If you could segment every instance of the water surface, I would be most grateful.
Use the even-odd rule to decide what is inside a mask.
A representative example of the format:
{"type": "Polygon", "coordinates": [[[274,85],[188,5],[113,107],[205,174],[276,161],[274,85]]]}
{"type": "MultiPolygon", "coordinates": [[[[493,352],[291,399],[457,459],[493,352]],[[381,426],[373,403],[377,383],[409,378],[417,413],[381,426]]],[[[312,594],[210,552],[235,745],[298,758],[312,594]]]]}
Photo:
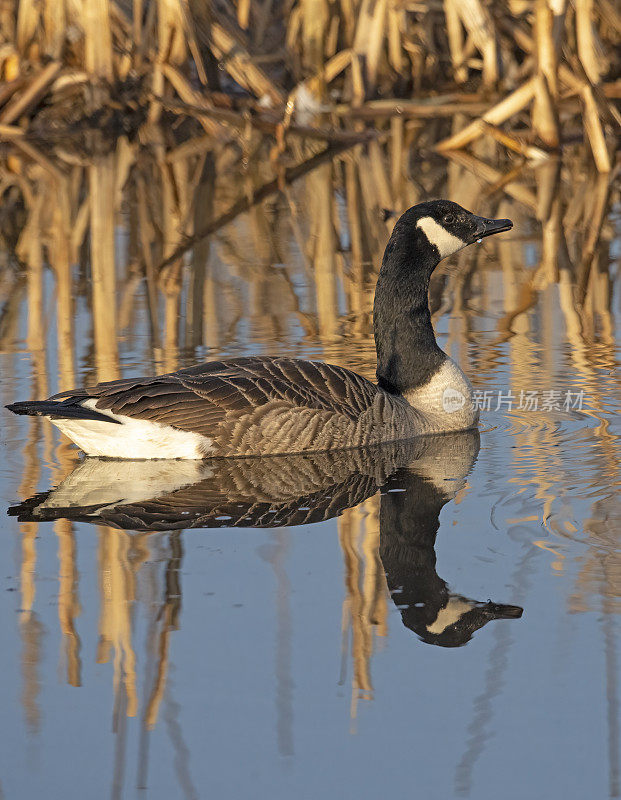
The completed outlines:
{"type": "MultiPolygon", "coordinates": [[[[581,161],[527,168],[507,179],[495,152],[479,154],[498,171],[493,184],[469,161],[428,161],[390,141],[321,160],[297,181],[260,194],[274,176],[267,146],[256,143],[255,158],[244,162],[200,144],[161,152],[124,143],[96,162],[56,155],[56,174],[22,154],[12,154],[2,167],[6,188],[2,219],[0,397],[2,404],[121,375],[153,374],[206,359],[248,353],[286,354],[330,360],[373,377],[375,364],[370,315],[374,280],[391,225],[380,212],[441,194],[477,212],[514,219],[515,229],[442,264],[430,292],[439,343],[470,375],[483,410],[480,433],[344,457],[288,458],[252,464],[161,467],[87,462],[44,420],[2,414],[0,497],[6,509],[32,499],[2,524],[2,790],[6,797],[375,797],[390,794],[444,798],[619,797],[619,669],[620,555],[618,376],[620,216],[618,189],[593,177],[581,161]],[[213,232],[180,252],[186,239],[207,227],[213,232]]],[[[300,146],[299,161],[314,158],[300,146]]]]}

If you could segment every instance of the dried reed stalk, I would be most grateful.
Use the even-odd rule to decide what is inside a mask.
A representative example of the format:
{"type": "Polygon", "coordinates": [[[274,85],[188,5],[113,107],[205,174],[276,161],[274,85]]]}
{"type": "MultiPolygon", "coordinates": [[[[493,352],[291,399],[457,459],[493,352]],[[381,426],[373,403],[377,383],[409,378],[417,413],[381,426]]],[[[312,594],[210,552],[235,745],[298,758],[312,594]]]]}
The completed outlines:
{"type": "Polygon", "coordinates": [[[536,161],[545,160],[549,158],[549,154],[539,148],[529,144],[517,137],[491,125],[486,125],[486,133],[507,148],[531,160],[536,161]]]}
{"type": "Polygon", "coordinates": [[[513,92],[482,115],[480,119],[476,120],[468,125],[456,134],[438,143],[435,148],[441,151],[462,149],[484,133],[486,123],[496,126],[501,124],[514,115],[525,108],[532,100],[537,87],[536,78],[531,78],[513,92]]]}
{"type": "MultiPolygon", "coordinates": [[[[197,108],[203,107],[207,111],[211,110],[211,104],[206,101],[201,94],[192,88],[186,78],[174,67],[168,64],[164,64],[160,66],[162,75],[168,80],[184,103],[190,104],[197,108]]],[[[196,114],[197,117],[206,132],[214,136],[222,137],[226,137],[226,132],[221,125],[207,114],[196,114]]]]}
{"type": "Polygon", "coordinates": [[[33,45],[39,21],[39,12],[37,0],[21,0],[17,6],[17,20],[15,30],[15,37],[17,49],[21,55],[27,55],[27,49],[33,45]]]}
{"type": "Polygon", "coordinates": [[[24,91],[14,97],[8,104],[0,114],[0,122],[4,125],[9,125],[16,120],[23,114],[30,110],[43,96],[48,88],[55,79],[60,71],[62,66],[60,62],[52,62],[45,66],[41,71],[27,86],[24,91]]]}
{"type": "Polygon", "coordinates": [[[554,41],[554,13],[548,0],[536,0],[535,9],[535,36],[537,51],[538,80],[531,115],[533,126],[541,140],[548,146],[552,148],[557,148],[560,140],[556,99],[558,93],[557,78],[557,64],[556,55],[558,43],[554,41]]]}
{"type": "Polygon", "coordinates": [[[583,67],[590,82],[594,85],[598,84],[601,76],[601,67],[597,56],[593,26],[593,0],[575,0],[576,28],[576,39],[578,54],[583,67]]]}
{"type": "Polygon", "coordinates": [[[297,84],[294,90],[290,93],[288,98],[285,119],[293,114],[295,107],[295,100],[301,89],[304,87],[312,94],[318,97],[322,95],[322,89],[326,86],[342,73],[351,63],[353,52],[350,48],[340,51],[327,61],[320,71],[314,75],[297,84]]]}
{"type": "Polygon", "coordinates": [[[110,155],[88,166],[90,197],[90,225],[92,292],[92,308],[94,332],[95,357],[98,380],[111,380],[118,377],[119,370],[116,332],[117,328],[116,299],[116,278],[114,232],[114,194],[115,180],[114,155],[110,155]]]}
{"type": "Polygon", "coordinates": [[[586,84],[582,88],[581,92],[584,104],[584,129],[589,141],[594,160],[598,170],[601,173],[608,173],[611,169],[611,164],[602,127],[601,120],[595,100],[592,87],[586,84]]]}
{"type": "Polygon", "coordinates": [[[4,83],[0,85],[0,108],[11,99],[10,98],[24,86],[27,80],[25,76],[13,75],[15,76],[8,76],[5,64],[5,79],[4,83]]]}
{"type": "Polygon", "coordinates": [[[536,86],[531,113],[533,128],[541,141],[551,149],[557,149],[560,142],[558,116],[545,74],[538,74],[536,81],[536,86]]]}
{"type": "Polygon", "coordinates": [[[395,204],[399,204],[398,198],[400,197],[403,180],[404,164],[404,120],[400,117],[391,118],[390,157],[390,180],[393,200],[395,204]]]}
{"type": "MultiPolygon", "coordinates": [[[[573,91],[578,93],[582,98],[584,106],[584,130],[590,145],[598,171],[605,173],[610,171],[610,160],[606,145],[604,132],[595,97],[594,89],[591,84],[575,75],[567,65],[560,63],[558,67],[558,78],[573,91]]],[[[533,52],[534,48],[533,40],[520,27],[516,26],[510,30],[517,43],[527,52],[533,52]]],[[[619,119],[618,112],[604,100],[609,115],[618,123],[619,119]]]]}
{"type": "Polygon", "coordinates": [[[464,40],[463,29],[457,3],[456,0],[444,0],[444,10],[446,19],[447,33],[453,68],[453,77],[457,84],[462,84],[466,82],[468,74],[468,70],[464,64],[464,40]]]}
{"type": "Polygon", "coordinates": [[[447,153],[447,157],[468,169],[486,182],[501,185],[503,190],[506,194],[522,203],[528,208],[533,210],[537,208],[537,201],[535,195],[526,186],[513,180],[506,182],[503,181],[504,176],[500,171],[476,158],[469,153],[460,150],[447,153]]]}
{"type": "Polygon", "coordinates": [[[112,46],[112,38],[110,24],[110,0],[82,0],[82,21],[85,37],[85,70],[97,79],[111,83],[114,76],[112,46]]]}
{"type": "Polygon", "coordinates": [[[15,139],[21,138],[26,134],[22,128],[16,126],[0,124],[0,140],[6,140],[11,141],[15,139]]]}
{"type": "Polygon", "coordinates": [[[371,21],[368,39],[365,50],[366,62],[367,92],[371,93],[375,91],[378,81],[380,61],[386,28],[387,14],[387,0],[376,0],[371,21]]]}
{"type": "Polygon", "coordinates": [[[239,84],[260,99],[266,97],[273,105],[283,105],[285,101],[284,95],[269,78],[264,71],[255,64],[244,46],[220,20],[213,19],[211,29],[214,54],[218,60],[222,62],[229,73],[239,84]]]}
{"type": "Polygon", "coordinates": [[[178,66],[184,64],[187,58],[186,28],[181,0],[157,0],[157,10],[159,58],[162,62],[178,66]]]}
{"type": "Polygon", "coordinates": [[[482,72],[483,85],[487,87],[494,87],[499,80],[497,38],[494,23],[488,8],[478,0],[460,0],[456,10],[474,44],[481,54],[483,59],[482,72]]]}
{"type": "Polygon", "coordinates": [[[325,42],[330,19],[330,10],[327,0],[300,0],[300,37],[303,54],[302,60],[304,68],[308,71],[315,73],[320,71],[325,58],[325,42]]]}
{"type": "Polygon", "coordinates": [[[339,116],[366,119],[376,119],[380,117],[394,117],[432,119],[437,119],[441,117],[452,117],[458,114],[479,115],[488,110],[489,105],[480,101],[470,102],[465,97],[460,99],[458,95],[451,95],[446,98],[447,102],[440,102],[438,97],[426,98],[419,100],[407,100],[397,99],[368,101],[361,106],[347,105],[340,105],[336,107],[335,111],[339,116]],[[451,97],[457,98],[454,102],[448,102],[451,97]]]}

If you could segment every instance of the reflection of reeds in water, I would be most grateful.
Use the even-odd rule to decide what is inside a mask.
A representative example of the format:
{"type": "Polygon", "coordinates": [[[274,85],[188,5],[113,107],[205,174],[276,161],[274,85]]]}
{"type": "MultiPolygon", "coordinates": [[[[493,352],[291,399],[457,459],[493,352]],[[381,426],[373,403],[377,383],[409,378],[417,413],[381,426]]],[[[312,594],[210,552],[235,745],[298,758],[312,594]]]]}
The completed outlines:
{"type": "MultiPolygon", "coordinates": [[[[464,743],[464,752],[455,770],[455,794],[467,797],[471,796],[473,776],[476,764],[483,754],[488,739],[495,712],[494,701],[501,691],[505,680],[505,675],[510,663],[510,653],[513,641],[510,626],[497,626],[493,632],[494,642],[488,657],[487,664],[484,674],[484,688],[472,703],[472,716],[464,743]]],[[[533,549],[528,549],[516,564],[512,577],[512,584],[521,588],[523,597],[528,593],[534,558],[533,549]]]]}
{"type": "MultiPolygon", "coordinates": [[[[36,540],[38,529],[38,523],[24,523],[19,526],[22,535],[21,548],[20,593],[21,591],[20,629],[22,640],[22,669],[23,683],[22,699],[29,728],[36,731],[39,724],[39,713],[37,698],[39,689],[38,676],[38,663],[40,659],[40,646],[44,630],[34,609],[36,592],[36,540]]],[[[24,449],[25,467],[20,490],[29,493],[33,492],[37,484],[40,468],[36,442],[39,435],[38,425],[31,425],[31,434],[24,449]]]]}
{"type": "MultiPolygon", "coordinates": [[[[20,629],[23,643],[22,658],[23,691],[22,698],[28,724],[33,731],[38,729],[40,718],[37,700],[39,688],[38,676],[41,642],[44,630],[34,608],[36,593],[36,541],[38,529],[37,523],[25,523],[20,526],[22,535],[22,553],[20,577],[21,598],[20,629]]],[[[33,202],[32,213],[20,241],[22,257],[27,265],[27,293],[28,315],[27,344],[33,358],[33,396],[47,391],[47,375],[45,353],[46,332],[44,307],[42,234],[41,227],[44,198],[35,198],[33,202]]],[[[36,488],[41,468],[38,452],[38,441],[41,435],[39,420],[33,419],[24,449],[24,470],[19,491],[33,492],[36,488]]],[[[45,435],[46,455],[49,455],[49,437],[45,435]]]]}
{"type": "MultiPolygon", "coordinates": [[[[35,611],[36,547],[37,523],[24,523],[19,527],[22,534],[21,551],[20,589],[21,593],[20,630],[22,638],[22,674],[23,680],[22,701],[29,727],[34,730],[38,729],[40,716],[37,699],[39,689],[38,674],[41,641],[44,631],[35,611]]],[[[26,469],[19,490],[33,491],[38,477],[38,459],[36,455],[36,444],[31,440],[25,448],[30,451],[26,461],[26,469]]],[[[36,430],[32,432],[36,437],[36,430]]]]}
{"type": "Polygon", "coordinates": [[[132,621],[135,597],[135,569],[128,552],[133,548],[131,537],[126,533],[103,527],[99,529],[99,545],[98,554],[101,604],[99,622],[99,639],[97,651],[97,663],[107,663],[112,653],[114,664],[114,706],[115,730],[118,725],[117,717],[120,709],[125,706],[127,716],[134,716],[137,710],[135,656],[132,641],[132,621]]]}
{"type": "Polygon", "coordinates": [[[73,686],[81,686],[80,639],[75,626],[75,619],[80,613],[80,605],[78,595],[78,587],[79,575],[76,565],[76,542],[72,522],[65,520],[58,520],[54,525],[58,539],[59,579],[58,598],[58,609],[61,631],[65,639],[65,651],[67,683],[73,686]]]}
{"type": "Polygon", "coordinates": [[[345,572],[345,596],[342,613],[343,661],[341,683],[345,680],[346,661],[350,651],[350,641],[353,672],[352,684],[351,718],[356,719],[358,699],[373,699],[373,688],[370,670],[370,660],[374,649],[375,637],[385,637],[387,633],[387,602],[388,592],[379,554],[379,497],[375,496],[353,509],[349,509],[338,519],[339,537],[343,553],[345,572]]]}
{"type": "MultiPolygon", "coordinates": [[[[81,644],[75,621],[81,612],[78,592],[79,584],[79,572],[77,566],[77,545],[72,521],[60,519],[54,522],[54,527],[58,541],[59,580],[58,591],[58,611],[60,628],[64,639],[64,645],[67,683],[72,686],[81,686],[81,644]]],[[[68,474],[75,465],[75,453],[67,447],[62,441],[57,451],[57,457],[61,467],[56,476],[59,482],[68,474]]]]}
{"type": "Polygon", "coordinates": [[[589,535],[592,545],[580,559],[574,594],[570,598],[570,609],[574,612],[591,610],[598,605],[598,596],[602,594],[607,613],[621,613],[621,556],[618,546],[619,505],[617,497],[593,502],[591,518],[585,520],[585,532],[589,535]]]}
{"type": "Polygon", "coordinates": [[[153,682],[144,712],[144,726],[149,729],[154,727],[156,723],[160,706],[164,693],[168,668],[169,639],[171,631],[178,629],[181,604],[181,590],[179,578],[183,553],[182,544],[179,532],[172,532],[170,538],[171,553],[167,563],[164,579],[165,583],[164,595],[157,613],[154,617],[150,638],[149,647],[151,654],[156,660],[156,667],[153,682]]]}
{"type": "Polygon", "coordinates": [[[333,221],[333,198],[332,165],[326,164],[320,167],[308,178],[311,207],[310,218],[313,226],[310,232],[310,238],[313,250],[311,261],[315,280],[318,325],[320,336],[328,340],[336,334],[337,304],[335,280],[336,274],[336,245],[333,221]]]}
{"type": "MultiPolygon", "coordinates": [[[[616,365],[611,283],[612,204],[619,201],[618,185],[587,170],[579,152],[536,168],[499,162],[500,145],[491,137],[477,141],[469,153],[452,154],[448,164],[412,158],[412,142],[429,149],[434,134],[413,120],[400,120],[371,147],[359,145],[333,158],[298,147],[295,166],[270,166],[268,144],[251,131],[242,148],[218,145],[205,136],[173,146],[163,134],[139,147],[120,140],[112,153],[92,163],[62,150],[43,156],[34,146],[16,148],[0,167],[0,184],[8,191],[1,233],[4,247],[0,344],[8,352],[19,348],[19,304],[27,303],[27,347],[33,359],[32,398],[48,395],[46,360],[51,308],[55,308],[60,389],[119,374],[126,340],[144,344],[144,362],[130,372],[170,369],[198,358],[196,347],[226,353],[247,345],[269,352],[296,352],[302,336],[314,352],[374,377],[374,355],[370,318],[373,284],[392,222],[383,220],[381,208],[398,211],[423,198],[446,195],[481,213],[510,217],[516,222],[515,235],[462,251],[456,264],[442,265],[430,288],[435,318],[449,316],[448,347],[481,389],[487,387],[497,365],[507,356],[511,390],[553,388],[557,370],[569,368],[577,389],[584,389],[596,426],[590,429],[599,479],[607,485],[618,471],[618,451],[608,425],[609,380],[603,386],[601,374],[616,365]],[[92,324],[92,344],[75,338],[76,305],[85,300],[92,324]],[[494,308],[498,294],[502,307],[492,335],[478,333],[477,316],[494,308]],[[502,272],[489,270],[485,256],[496,256],[502,272]],[[56,296],[46,297],[50,265],[56,296]],[[75,373],[77,362],[88,368],[88,378],[75,373]],[[127,260],[119,241],[128,232],[127,260]],[[560,368],[546,352],[564,358],[560,368]]],[[[133,639],[136,576],[147,558],[146,542],[104,527],[98,532],[101,601],[99,661],[113,658],[116,715],[141,713],[147,729],[156,723],[166,684],[170,633],[178,624],[178,591],[173,585],[174,541],[166,589],[149,634],[149,685],[139,710],[136,692],[136,648],[133,639]]],[[[386,590],[377,552],[377,500],[372,500],[338,520],[345,565],[344,638],[351,636],[353,664],[352,715],[359,697],[371,696],[370,659],[377,637],[386,633],[386,590]]],[[[528,512],[546,522],[545,536],[536,543],[552,552],[552,568],[562,567],[567,537],[576,536],[558,502],[573,479],[558,456],[552,416],[539,411],[536,428],[525,415],[513,414],[511,482],[519,489],[532,485],[540,506],[528,512]]],[[[583,530],[591,546],[583,560],[570,607],[576,610],[591,607],[594,595],[604,595],[609,613],[616,610],[621,581],[615,560],[600,556],[611,549],[607,502],[595,502],[583,530]]],[[[24,648],[24,699],[28,719],[36,726],[37,666],[42,630],[35,613],[36,527],[31,522],[22,526],[21,617],[24,648]]],[[[75,543],[71,526],[59,521],[56,528],[59,558],[59,623],[64,638],[68,682],[79,686],[82,655],[75,621],[80,611],[75,543]]],[[[21,496],[31,495],[37,488],[40,437],[51,462],[51,427],[34,417],[29,420],[21,496]]],[[[66,471],[72,452],[63,443],[57,459],[66,471]]]]}
{"type": "MultiPolygon", "coordinates": [[[[602,325],[602,341],[594,342],[595,326],[592,321],[595,314],[605,322],[610,318],[610,298],[605,285],[602,290],[590,241],[602,225],[602,212],[609,188],[607,180],[596,180],[591,202],[588,206],[592,224],[581,247],[572,246],[571,239],[575,239],[575,223],[570,216],[572,199],[564,200],[559,165],[547,164],[536,171],[538,200],[537,215],[542,227],[539,264],[531,274],[518,265],[511,243],[499,241],[497,245],[504,274],[504,315],[501,326],[509,337],[511,377],[510,385],[515,397],[526,387],[540,391],[554,386],[557,368],[551,356],[556,351],[558,330],[551,322],[556,316],[548,287],[558,285],[558,307],[564,318],[566,337],[570,345],[569,353],[577,380],[576,389],[584,390],[590,407],[584,411],[599,419],[599,424],[593,430],[597,443],[602,483],[606,486],[618,469],[618,455],[605,412],[606,398],[601,386],[600,371],[602,367],[614,368],[615,358],[608,326],[602,325]],[[546,318],[539,346],[533,339],[529,313],[547,290],[546,318]],[[594,279],[589,278],[582,302],[578,276],[586,270],[593,273],[594,279]]],[[[542,506],[539,516],[552,536],[536,540],[535,544],[553,554],[552,569],[562,571],[564,555],[563,538],[576,536],[577,529],[574,523],[555,512],[554,508],[571,479],[555,446],[556,438],[551,414],[543,415],[539,426],[521,425],[514,433],[514,483],[534,483],[542,506]]],[[[585,532],[590,534],[593,548],[603,544],[609,554],[610,542],[600,541],[594,531],[607,524],[608,504],[596,503],[594,507],[595,524],[585,521],[585,532]]],[[[621,579],[613,570],[601,572],[595,567],[599,579],[591,587],[609,598],[618,596],[621,579]]],[[[504,203],[502,213],[512,217],[511,205],[504,203]]],[[[583,570],[587,575],[593,567],[593,557],[589,557],[590,568],[583,570]]],[[[575,597],[571,602],[578,608],[575,597]]]]}
{"type": "MultiPolygon", "coordinates": [[[[260,169],[249,182],[229,148],[214,152],[182,145],[168,152],[135,149],[121,139],[115,153],[84,168],[61,163],[47,170],[20,151],[20,168],[30,180],[22,199],[29,219],[20,234],[18,253],[28,264],[30,341],[44,340],[42,294],[44,245],[56,278],[59,357],[66,375],[74,359],[72,340],[72,290],[76,288],[71,266],[86,241],[90,243],[90,291],[97,370],[101,379],[118,374],[119,324],[128,335],[141,321],[135,309],[145,305],[151,329],[151,353],[160,368],[175,369],[181,350],[199,346],[227,346],[242,318],[251,318],[257,339],[283,338],[288,322],[276,315],[294,313],[307,334],[319,333],[325,344],[354,322],[353,332],[367,332],[373,281],[392,222],[381,220],[382,208],[399,210],[423,197],[440,194],[443,169],[415,171],[403,160],[412,131],[405,125],[393,126],[386,151],[379,143],[353,149],[332,164],[319,164],[303,182],[286,189],[293,214],[290,225],[299,252],[278,253],[270,243],[274,221],[266,199],[279,196],[277,180],[260,201],[266,183],[260,169]],[[120,264],[115,231],[123,220],[130,232],[129,264],[120,264]],[[316,307],[299,296],[295,284],[313,282],[316,307]],[[240,280],[250,288],[247,303],[239,304],[240,280]],[[192,245],[194,266],[188,271],[184,254],[192,245]],[[132,200],[119,217],[123,196],[132,200]],[[211,242],[200,233],[210,229],[211,242]],[[344,305],[337,298],[342,284],[344,305]]],[[[496,149],[487,143],[485,159],[468,153],[451,153],[450,196],[489,211],[486,194],[505,195],[514,202],[506,208],[516,218],[542,225],[542,260],[529,287],[541,291],[557,281],[576,359],[586,348],[580,340],[583,330],[594,329],[594,316],[612,342],[602,226],[612,199],[607,177],[600,178],[591,202],[577,206],[570,200],[565,214],[562,193],[556,194],[559,170],[570,170],[569,180],[583,180],[571,162],[562,166],[551,162],[534,172],[538,192],[531,190],[532,176],[522,168],[504,171],[490,165],[496,149]],[[577,262],[567,243],[587,221],[591,222],[577,262]]],[[[263,145],[254,136],[251,147],[258,157],[263,145]]],[[[464,265],[475,256],[468,250],[460,259],[464,265]]],[[[285,240],[278,236],[280,251],[285,240]]]]}
{"type": "MultiPolygon", "coordinates": [[[[391,223],[381,220],[381,207],[401,208],[425,196],[444,194],[445,170],[408,162],[406,155],[414,135],[423,147],[430,136],[407,123],[392,124],[386,146],[378,142],[339,155],[333,165],[321,161],[302,182],[269,181],[270,169],[260,158],[266,144],[251,131],[241,153],[200,138],[166,149],[161,143],[141,149],[120,139],[114,153],[87,165],[61,151],[53,161],[31,145],[20,145],[0,173],[5,180],[20,174],[11,190],[24,207],[26,222],[17,232],[17,255],[27,265],[28,341],[38,381],[45,373],[45,255],[55,274],[59,363],[63,388],[74,384],[75,347],[72,328],[75,291],[84,292],[84,282],[78,282],[73,267],[90,243],[90,292],[96,377],[117,376],[120,334],[133,336],[142,318],[136,311],[144,305],[150,324],[150,354],[160,370],[177,367],[180,353],[202,345],[226,349],[236,342],[241,321],[251,319],[251,336],[272,350],[271,341],[281,341],[283,351],[293,316],[308,337],[319,337],[327,357],[343,362],[342,349],[331,344],[335,336],[363,335],[368,343],[368,365],[354,364],[372,376],[372,343],[369,324],[373,281],[391,223]],[[283,223],[271,204],[282,187],[291,212],[285,237],[276,227],[283,223]],[[130,231],[129,264],[120,263],[121,247],[114,241],[121,224],[130,231]],[[183,252],[186,236],[195,258],[189,270],[183,252]],[[251,171],[239,162],[252,154],[251,171]],[[300,292],[298,286],[310,284],[311,293],[300,292]],[[157,266],[169,256],[173,259],[163,269],[157,266]],[[281,252],[290,239],[297,246],[281,252]]],[[[521,229],[542,226],[540,261],[535,270],[525,269],[512,244],[491,241],[485,250],[502,254],[506,311],[498,326],[498,345],[509,339],[516,386],[523,384],[538,360],[532,346],[530,311],[549,287],[557,286],[573,366],[591,397],[600,398],[591,358],[596,351],[599,364],[615,365],[610,301],[608,208],[618,194],[607,177],[589,178],[577,159],[545,163],[533,172],[521,167],[503,171],[492,165],[499,147],[481,139],[472,153],[451,153],[448,195],[487,214],[504,198],[503,213],[515,219],[521,229]]],[[[486,272],[480,269],[482,251],[468,249],[459,258],[461,270],[433,283],[445,299],[432,300],[439,314],[451,307],[451,340],[461,348],[460,359],[469,357],[466,343],[472,339],[472,297],[479,292],[485,303],[486,272]]],[[[15,280],[3,310],[7,322],[14,317],[14,297],[20,298],[21,283],[15,280]]],[[[483,357],[483,367],[494,365],[498,348],[492,345],[483,357]]],[[[295,150],[302,166],[315,158],[301,147],[295,150]]],[[[609,467],[614,468],[615,455],[606,443],[609,467]]],[[[601,417],[601,438],[607,442],[606,421],[601,417]]],[[[48,388],[39,384],[34,394],[43,396],[48,388]]],[[[473,374],[482,367],[471,363],[473,374]]]]}

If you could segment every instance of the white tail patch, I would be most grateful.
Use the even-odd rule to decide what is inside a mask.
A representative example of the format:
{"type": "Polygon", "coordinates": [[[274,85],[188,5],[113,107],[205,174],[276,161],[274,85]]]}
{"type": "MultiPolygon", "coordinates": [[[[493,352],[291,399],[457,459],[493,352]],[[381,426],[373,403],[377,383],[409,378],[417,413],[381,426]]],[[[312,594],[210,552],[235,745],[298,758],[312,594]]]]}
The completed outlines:
{"type": "MultiPolygon", "coordinates": [[[[65,508],[77,508],[92,506],[112,507],[128,503],[143,502],[211,477],[213,473],[208,461],[187,460],[180,462],[169,460],[152,460],[145,462],[127,460],[121,463],[117,461],[88,458],[78,465],[56,489],[52,491],[38,509],[65,508]]],[[[104,509],[100,508],[95,513],[99,514],[104,509]]]]}
{"type": "Polygon", "coordinates": [[[214,453],[213,440],[197,433],[175,429],[171,426],[152,421],[136,419],[125,415],[119,415],[96,407],[96,399],[90,398],[82,403],[83,407],[93,409],[122,424],[113,424],[95,420],[64,419],[62,418],[50,420],[81,449],[88,455],[125,459],[201,459],[214,453]]]}
{"type": "Polygon", "coordinates": [[[442,259],[464,248],[468,243],[447,231],[444,227],[431,217],[424,217],[417,221],[417,227],[421,229],[427,238],[429,242],[437,248],[442,259]]]}

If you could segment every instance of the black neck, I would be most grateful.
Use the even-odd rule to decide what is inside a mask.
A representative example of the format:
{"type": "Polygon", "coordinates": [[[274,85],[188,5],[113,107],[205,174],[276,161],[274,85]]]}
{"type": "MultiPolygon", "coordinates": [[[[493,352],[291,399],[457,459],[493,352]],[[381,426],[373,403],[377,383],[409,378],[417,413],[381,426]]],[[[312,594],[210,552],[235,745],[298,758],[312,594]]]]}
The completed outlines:
{"type": "Polygon", "coordinates": [[[429,278],[439,259],[437,252],[429,243],[422,232],[402,229],[397,224],[386,248],[376,288],[374,307],[374,327],[377,357],[377,373],[378,385],[385,390],[396,394],[425,384],[447,357],[437,345],[431,321],[428,299],[429,278]]]}
{"type": "Polygon", "coordinates": [[[385,573],[389,590],[400,610],[405,626],[422,635],[426,634],[426,626],[432,624],[440,609],[449,601],[449,591],[446,582],[437,574],[435,545],[439,522],[440,511],[449,498],[431,483],[407,469],[403,469],[390,478],[382,493],[380,508],[380,556],[385,573]],[[389,491],[399,487],[399,492],[389,491]]]}

